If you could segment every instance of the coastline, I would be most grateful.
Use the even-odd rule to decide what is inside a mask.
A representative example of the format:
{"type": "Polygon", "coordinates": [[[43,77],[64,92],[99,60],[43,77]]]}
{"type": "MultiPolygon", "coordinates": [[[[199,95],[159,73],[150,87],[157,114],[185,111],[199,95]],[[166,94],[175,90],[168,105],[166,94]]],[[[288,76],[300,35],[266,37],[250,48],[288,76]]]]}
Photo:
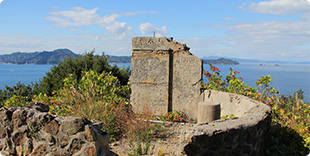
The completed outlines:
{"type": "MultiPolygon", "coordinates": [[[[271,75],[272,81],[271,86],[276,87],[277,90],[279,90],[281,95],[288,95],[293,93],[300,89],[304,91],[305,98],[306,102],[310,100],[310,66],[302,64],[278,64],[281,66],[276,66],[275,67],[273,63],[269,63],[264,66],[260,66],[256,63],[242,63],[238,66],[232,65],[214,65],[221,70],[221,75],[226,76],[230,72],[229,68],[233,68],[233,70],[241,72],[238,77],[244,77],[244,83],[250,86],[255,87],[256,80],[265,75],[271,75]]],[[[51,64],[0,64],[0,89],[4,89],[5,85],[12,86],[19,82],[23,83],[26,85],[39,80],[43,78],[53,65],[51,64]]],[[[128,63],[111,63],[111,65],[115,65],[126,68],[132,64],[128,63]]],[[[204,69],[208,71],[209,66],[206,64],[204,64],[204,69]]]]}

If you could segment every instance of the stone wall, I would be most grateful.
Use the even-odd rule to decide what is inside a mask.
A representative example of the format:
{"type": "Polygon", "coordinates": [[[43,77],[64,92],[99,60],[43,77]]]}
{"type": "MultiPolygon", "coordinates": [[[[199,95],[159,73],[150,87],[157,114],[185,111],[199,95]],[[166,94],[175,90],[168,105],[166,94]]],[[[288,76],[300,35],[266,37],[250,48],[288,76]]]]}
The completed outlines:
{"type": "Polygon", "coordinates": [[[271,111],[269,106],[244,96],[225,92],[206,90],[201,96],[201,101],[212,102],[216,101],[216,102],[221,104],[222,112],[221,116],[233,114],[237,117],[232,118],[216,120],[212,122],[198,125],[188,129],[183,132],[182,141],[183,147],[180,152],[187,155],[236,155],[236,156],[240,155],[244,156],[251,155],[260,156],[265,154],[265,139],[270,121],[268,114],[271,111]]]}
{"type": "Polygon", "coordinates": [[[190,53],[188,47],[175,41],[171,38],[167,38],[163,37],[159,38],[153,37],[136,37],[132,39],[132,46],[133,50],[132,55],[132,68],[130,80],[131,90],[132,88],[131,99],[131,103],[135,112],[141,112],[146,105],[157,115],[162,115],[174,110],[187,112],[188,115],[195,118],[197,113],[193,112],[196,106],[195,101],[200,94],[200,87],[202,79],[202,60],[190,53]]]}
{"type": "Polygon", "coordinates": [[[108,151],[109,136],[101,130],[101,124],[99,123],[92,122],[84,118],[78,117],[59,117],[48,114],[45,112],[38,111],[40,107],[32,107],[36,109],[28,108],[2,107],[0,110],[0,150],[2,155],[12,155],[23,156],[30,155],[65,156],[69,155],[82,156],[106,155],[108,151]]]}

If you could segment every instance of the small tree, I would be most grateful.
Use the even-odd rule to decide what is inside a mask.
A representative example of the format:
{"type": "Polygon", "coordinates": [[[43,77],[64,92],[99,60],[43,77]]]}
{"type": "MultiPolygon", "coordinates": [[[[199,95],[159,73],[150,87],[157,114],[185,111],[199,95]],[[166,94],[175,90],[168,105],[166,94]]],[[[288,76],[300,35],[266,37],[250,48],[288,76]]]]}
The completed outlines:
{"type": "Polygon", "coordinates": [[[121,69],[116,66],[111,66],[109,65],[106,57],[103,52],[102,56],[96,55],[94,55],[94,50],[93,52],[87,53],[83,55],[82,55],[75,59],[71,58],[67,58],[64,62],[59,62],[57,66],[55,65],[52,67],[50,71],[46,73],[46,76],[44,76],[40,83],[38,88],[39,92],[49,95],[52,95],[54,91],[56,91],[62,88],[63,86],[63,80],[71,74],[72,74],[72,77],[78,81],[80,81],[82,76],[82,72],[85,71],[89,71],[91,70],[98,73],[109,72],[111,72],[111,74],[119,79],[121,85],[126,85],[128,82],[130,71],[129,73],[129,68],[126,69],[122,68],[121,69]]]}

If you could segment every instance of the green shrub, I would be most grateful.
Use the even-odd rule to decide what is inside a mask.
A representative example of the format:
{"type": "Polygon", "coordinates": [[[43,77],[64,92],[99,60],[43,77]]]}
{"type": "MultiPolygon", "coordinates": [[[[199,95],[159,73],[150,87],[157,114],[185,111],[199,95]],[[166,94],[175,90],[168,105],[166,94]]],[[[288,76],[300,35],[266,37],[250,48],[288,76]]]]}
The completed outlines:
{"type": "Polygon", "coordinates": [[[210,64],[210,72],[204,70],[204,76],[206,76],[208,81],[202,87],[205,89],[210,89],[234,93],[244,95],[269,105],[272,109],[271,115],[272,119],[271,128],[269,129],[268,146],[266,151],[268,155],[302,155],[310,152],[310,104],[303,101],[303,92],[300,90],[293,95],[283,96],[279,96],[277,90],[269,85],[272,79],[271,79],[270,75],[264,76],[257,80],[256,87],[252,87],[245,84],[242,77],[238,77],[239,72],[230,68],[230,73],[224,78],[220,73],[220,69],[210,64]]]}
{"type": "Polygon", "coordinates": [[[296,155],[305,156],[310,152],[309,149],[304,146],[304,142],[303,139],[297,131],[289,127],[282,125],[278,123],[273,123],[275,124],[272,124],[269,130],[268,137],[266,154],[268,155],[275,156],[284,155],[282,156],[292,155],[296,155]]]}
{"type": "Polygon", "coordinates": [[[50,96],[54,92],[62,89],[63,85],[63,80],[71,74],[71,76],[78,81],[80,81],[83,75],[83,72],[92,70],[93,71],[99,73],[107,72],[118,78],[121,85],[127,85],[129,77],[130,71],[129,73],[129,68],[125,69],[123,68],[119,69],[116,65],[110,66],[105,55],[100,56],[98,55],[94,55],[94,50],[93,52],[87,53],[78,57],[74,59],[72,58],[68,58],[62,62],[59,62],[57,65],[53,66],[49,72],[48,71],[39,84],[38,88],[38,92],[49,95],[50,96]]]}
{"type": "Polygon", "coordinates": [[[34,92],[33,88],[37,87],[34,84],[30,85],[25,85],[19,82],[17,84],[11,87],[9,87],[6,85],[4,89],[0,89],[0,106],[13,106],[11,107],[19,106],[23,106],[28,102],[30,102],[34,94],[34,92]]]}
{"type": "Polygon", "coordinates": [[[49,104],[51,108],[51,112],[57,115],[66,115],[81,116],[85,117],[89,119],[95,119],[103,122],[103,130],[109,134],[112,138],[119,135],[124,132],[124,124],[121,117],[128,112],[128,99],[120,95],[123,91],[129,90],[129,87],[127,85],[121,86],[117,78],[110,73],[103,72],[102,74],[98,74],[97,72],[93,71],[87,71],[89,72],[84,72],[80,81],[77,81],[72,73],[69,77],[65,78],[63,82],[64,87],[60,90],[53,93],[53,96],[42,95],[36,96],[35,100],[43,102],[49,104]]]}
{"type": "Polygon", "coordinates": [[[273,109],[272,118],[273,123],[277,123],[283,126],[284,127],[288,127],[292,129],[297,132],[300,136],[302,136],[305,147],[309,148],[310,150],[310,107],[309,103],[304,102],[303,99],[303,94],[302,90],[300,90],[295,93],[294,92],[294,96],[290,95],[286,96],[284,95],[277,99],[277,102],[272,105],[272,111],[273,109]]]}

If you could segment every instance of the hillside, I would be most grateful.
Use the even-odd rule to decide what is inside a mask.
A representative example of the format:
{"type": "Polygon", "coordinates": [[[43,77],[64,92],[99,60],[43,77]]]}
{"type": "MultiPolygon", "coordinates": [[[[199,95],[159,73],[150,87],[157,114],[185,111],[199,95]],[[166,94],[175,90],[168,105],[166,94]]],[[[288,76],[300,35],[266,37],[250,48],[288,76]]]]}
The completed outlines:
{"type": "Polygon", "coordinates": [[[15,52],[11,54],[0,55],[0,63],[4,63],[21,64],[56,64],[61,61],[65,60],[66,58],[71,57],[75,58],[79,56],[71,51],[72,50],[66,49],[59,49],[52,51],[34,52],[30,53],[22,52],[15,52]]]}
{"type": "Polygon", "coordinates": [[[214,64],[218,64],[233,65],[239,65],[239,63],[240,62],[236,61],[230,59],[220,58],[218,59],[202,59],[204,64],[209,64],[209,63],[214,64]]]}
{"type": "Polygon", "coordinates": [[[106,55],[107,57],[108,62],[113,63],[131,63],[131,60],[132,56],[118,56],[106,55]]]}

